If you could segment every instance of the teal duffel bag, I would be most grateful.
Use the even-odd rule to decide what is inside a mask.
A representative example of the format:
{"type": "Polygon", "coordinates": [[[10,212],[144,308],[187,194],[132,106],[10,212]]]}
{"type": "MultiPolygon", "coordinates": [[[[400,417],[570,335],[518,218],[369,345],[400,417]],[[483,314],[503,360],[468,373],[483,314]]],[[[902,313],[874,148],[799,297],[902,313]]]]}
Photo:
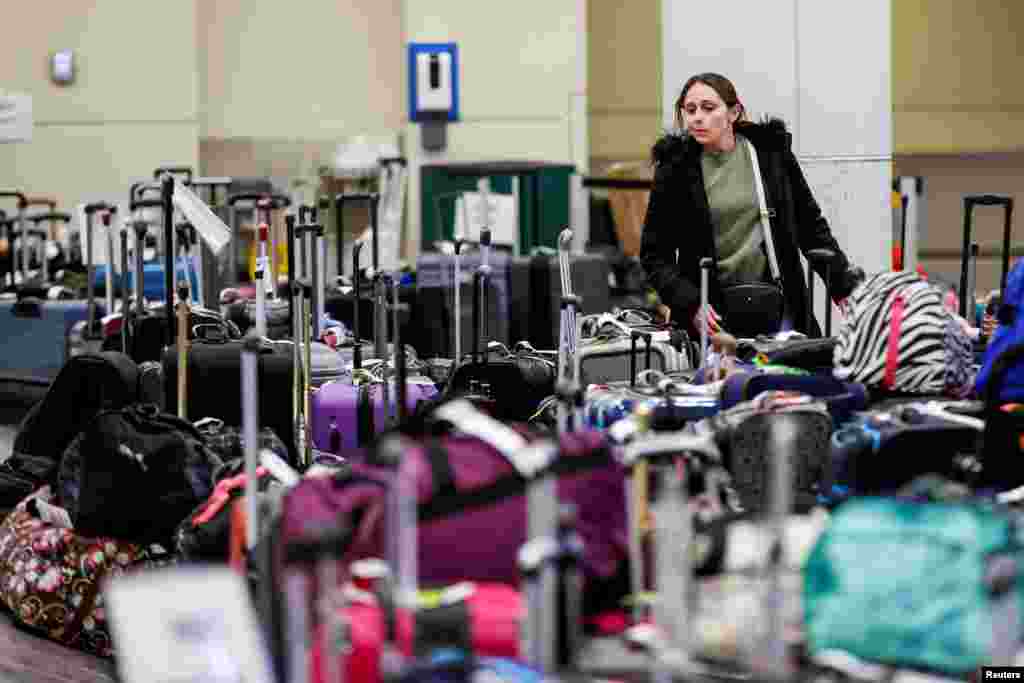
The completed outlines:
{"type": "Polygon", "coordinates": [[[1021,616],[1024,612],[1024,544],[1011,513],[980,504],[919,502],[884,498],[866,498],[849,501],[838,508],[807,559],[803,591],[807,644],[812,656],[836,650],[879,664],[951,674],[965,674],[983,665],[1010,664],[1022,635],[1021,616]]]}

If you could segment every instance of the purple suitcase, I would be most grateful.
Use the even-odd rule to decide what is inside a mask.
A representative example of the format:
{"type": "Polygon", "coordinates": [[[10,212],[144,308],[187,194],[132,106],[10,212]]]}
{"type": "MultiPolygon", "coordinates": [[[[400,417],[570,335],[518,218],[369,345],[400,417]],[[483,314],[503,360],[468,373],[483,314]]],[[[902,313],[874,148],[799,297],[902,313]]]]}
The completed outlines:
{"type": "MultiPolygon", "coordinates": [[[[326,382],[311,397],[311,427],[313,443],[316,449],[337,454],[362,446],[368,445],[379,432],[391,422],[390,416],[397,414],[397,400],[394,382],[388,382],[388,401],[385,405],[383,383],[373,381],[353,385],[349,378],[326,382]]],[[[420,402],[433,399],[438,393],[434,382],[420,383],[411,380],[407,385],[406,407],[409,413],[414,412],[420,402]]]]}
{"type": "MultiPolygon", "coordinates": [[[[391,415],[397,415],[397,392],[394,380],[381,381],[362,369],[362,353],[353,355],[353,372],[349,376],[325,383],[312,395],[310,405],[310,428],[314,447],[319,450],[339,454],[343,451],[370,444],[374,437],[392,423],[391,415]]],[[[406,382],[406,413],[413,413],[421,401],[429,401],[437,395],[436,385],[426,377],[415,377],[406,382]]],[[[362,241],[355,243],[353,251],[354,271],[358,273],[358,265],[362,244],[362,241]]],[[[354,321],[354,338],[360,338],[358,313],[354,321]]],[[[402,348],[401,340],[396,339],[392,348],[402,348]]],[[[357,278],[356,295],[359,295],[357,278]]],[[[394,293],[397,305],[397,288],[394,293]]],[[[400,336],[396,325],[396,336],[400,336]]]]}

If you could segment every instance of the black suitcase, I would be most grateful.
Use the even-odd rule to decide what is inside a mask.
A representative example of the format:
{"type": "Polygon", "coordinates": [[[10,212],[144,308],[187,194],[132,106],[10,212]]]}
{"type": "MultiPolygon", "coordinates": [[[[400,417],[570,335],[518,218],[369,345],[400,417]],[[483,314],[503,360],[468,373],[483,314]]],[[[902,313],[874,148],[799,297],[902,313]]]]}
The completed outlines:
{"type": "Polygon", "coordinates": [[[979,249],[977,244],[973,242],[973,213],[976,206],[998,206],[1003,208],[1004,216],[999,292],[1004,289],[1008,275],[1010,262],[1012,216],[1014,203],[1013,197],[1002,195],[984,194],[963,196],[964,212],[963,247],[962,245],[959,302],[959,314],[973,324],[975,323],[975,313],[976,261],[979,249]]]}
{"type": "MultiPolygon", "coordinates": [[[[517,337],[514,341],[526,340],[537,349],[555,349],[558,345],[558,327],[563,289],[561,284],[557,254],[540,254],[530,257],[528,300],[521,297],[522,265],[514,269],[511,300],[513,308],[509,317],[518,322],[517,337]]],[[[572,291],[581,299],[581,314],[601,313],[611,311],[610,264],[605,254],[600,252],[590,252],[571,256],[572,291]]]]}
{"type": "MultiPolygon", "coordinates": [[[[214,328],[204,328],[199,331],[211,336],[197,339],[189,344],[187,359],[187,419],[193,422],[206,417],[221,419],[226,425],[237,426],[242,425],[242,410],[238,395],[241,379],[241,366],[242,340],[225,338],[214,328]]],[[[294,407],[293,344],[286,341],[265,341],[260,354],[258,366],[260,391],[259,400],[260,425],[271,428],[288,447],[291,465],[296,467],[299,461],[294,435],[294,407]]],[[[177,406],[178,347],[174,344],[164,351],[162,361],[164,373],[164,404],[170,412],[177,406]]]]}

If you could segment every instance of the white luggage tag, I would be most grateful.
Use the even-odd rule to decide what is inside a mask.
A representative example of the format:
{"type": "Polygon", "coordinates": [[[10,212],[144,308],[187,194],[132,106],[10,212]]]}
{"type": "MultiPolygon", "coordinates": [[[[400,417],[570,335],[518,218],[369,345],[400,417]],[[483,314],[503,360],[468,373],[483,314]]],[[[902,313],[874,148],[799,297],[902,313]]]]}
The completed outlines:
{"type": "Polygon", "coordinates": [[[167,683],[186,680],[226,683],[244,680],[250,683],[270,683],[273,679],[271,667],[248,591],[241,577],[228,568],[203,568],[178,567],[125,575],[114,579],[106,586],[105,595],[112,634],[118,645],[117,665],[121,679],[127,683],[167,683]]]}
{"type": "Polygon", "coordinates": [[[225,247],[230,243],[232,232],[220,218],[216,216],[206,203],[201,200],[195,193],[175,177],[174,182],[174,188],[172,200],[176,208],[180,210],[196,229],[199,234],[215,255],[219,256],[225,247]]]}

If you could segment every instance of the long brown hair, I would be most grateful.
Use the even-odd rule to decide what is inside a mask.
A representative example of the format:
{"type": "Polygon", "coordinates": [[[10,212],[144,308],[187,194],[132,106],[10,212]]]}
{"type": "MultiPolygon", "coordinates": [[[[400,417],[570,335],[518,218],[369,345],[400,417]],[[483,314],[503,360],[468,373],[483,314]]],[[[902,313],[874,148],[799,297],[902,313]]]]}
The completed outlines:
{"type": "Polygon", "coordinates": [[[739,107],[739,116],[734,127],[740,127],[745,124],[749,123],[746,110],[740,101],[734,84],[726,77],[720,74],[712,72],[705,72],[690,77],[684,85],[675,103],[675,116],[676,124],[681,131],[685,129],[682,113],[684,102],[689,90],[697,83],[701,83],[713,89],[722,99],[728,108],[739,107]]]}

